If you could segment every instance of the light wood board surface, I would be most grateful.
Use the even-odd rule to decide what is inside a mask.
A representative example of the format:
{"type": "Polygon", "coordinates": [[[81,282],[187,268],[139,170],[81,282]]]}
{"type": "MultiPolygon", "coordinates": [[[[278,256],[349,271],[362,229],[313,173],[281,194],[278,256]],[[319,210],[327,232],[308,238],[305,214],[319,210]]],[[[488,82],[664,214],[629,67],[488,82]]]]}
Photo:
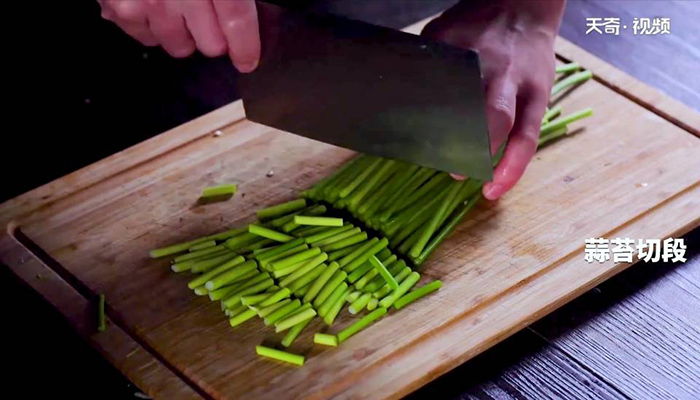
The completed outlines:
{"type": "MultiPolygon", "coordinates": [[[[257,320],[232,330],[217,305],[187,290],[187,277],[171,273],[165,260],[149,260],[147,250],[252,221],[254,210],[289,199],[329,173],[351,156],[351,152],[245,121],[240,103],[232,104],[1,205],[0,222],[9,229],[0,239],[0,259],[63,312],[76,327],[136,384],[156,398],[212,398],[381,398],[402,396],[513,333],[629,265],[589,264],[582,259],[585,237],[661,238],[679,235],[697,226],[700,220],[700,140],[690,133],[697,132],[697,115],[649,89],[626,92],[625,84],[634,85],[625,75],[595,62],[569,42],[557,46],[576,53],[576,61],[603,73],[561,101],[565,114],[587,107],[595,108],[595,116],[574,125],[582,130],[540,152],[515,190],[496,204],[481,204],[421,269],[424,275],[446,283],[440,292],[388,316],[334,350],[311,346],[310,333],[322,327],[314,323],[291,349],[309,356],[305,367],[297,368],[258,359],[253,346],[277,337],[257,320]],[[223,183],[238,183],[240,192],[231,201],[203,206],[195,204],[202,187],[223,183]],[[94,331],[93,294],[105,293],[111,325],[105,334],[94,331]]],[[[341,325],[351,319],[343,313],[341,325]]]]}

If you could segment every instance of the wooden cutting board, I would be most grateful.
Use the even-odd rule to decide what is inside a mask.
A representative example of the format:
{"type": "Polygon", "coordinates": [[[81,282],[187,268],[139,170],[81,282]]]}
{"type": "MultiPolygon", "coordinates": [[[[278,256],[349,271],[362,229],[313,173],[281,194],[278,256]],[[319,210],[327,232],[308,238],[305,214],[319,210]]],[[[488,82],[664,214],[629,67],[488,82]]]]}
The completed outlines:
{"type": "MultiPolygon", "coordinates": [[[[574,59],[595,72],[596,78],[560,101],[566,113],[593,106],[596,115],[578,124],[579,132],[540,151],[517,188],[495,204],[482,203],[421,269],[423,276],[446,283],[439,292],[388,316],[333,350],[311,345],[311,333],[323,327],[317,322],[308,328],[291,349],[308,357],[302,369],[257,358],[254,345],[280,339],[257,320],[232,330],[217,305],[194,295],[186,287],[187,276],[170,273],[167,260],[150,260],[147,250],[250,222],[256,209],[287,200],[334,170],[351,156],[351,152],[245,121],[239,101],[0,205],[0,223],[8,228],[0,239],[0,260],[62,312],[82,335],[143,390],[155,398],[393,398],[406,394],[493,345],[623,269],[630,264],[587,264],[582,257],[586,237],[662,238],[681,235],[700,224],[700,115],[638,82],[560,38],[556,50],[561,61],[574,59]],[[238,183],[240,192],[231,201],[203,206],[196,204],[201,188],[220,183],[238,183]],[[100,334],[95,329],[95,293],[106,294],[110,327],[100,334]]],[[[340,325],[352,320],[344,311],[340,325]]],[[[417,31],[424,22],[409,29],[417,31]]]]}

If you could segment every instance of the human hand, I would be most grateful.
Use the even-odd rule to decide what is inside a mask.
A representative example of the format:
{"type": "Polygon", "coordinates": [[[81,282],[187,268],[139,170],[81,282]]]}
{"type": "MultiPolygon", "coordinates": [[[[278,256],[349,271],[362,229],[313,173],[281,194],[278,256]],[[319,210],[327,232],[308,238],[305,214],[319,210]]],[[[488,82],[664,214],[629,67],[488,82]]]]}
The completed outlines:
{"type": "Polygon", "coordinates": [[[491,151],[495,154],[501,144],[508,140],[502,159],[495,169],[493,181],[484,184],[483,193],[487,199],[495,200],[512,188],[521,177],[536,152],[541,123],[555,75],[554,42],[564,8],[564,0],[543,0],[531,1],[509,0],[462,1],[428,24],[423,31],[423,35],[458,47],[475,49],[479,53],[486,94],[486,114],[491,143],[491,151]]]}
{"type": "Polygon", "coordinates": [[[228,53],[235,67],[242,72],[251,72],[256,68],[260,57],[260,41],[257,10],[254,0],[98,0],[102,10],[102,17],[115,23],[128,34],[147,46],[161,46],[173,57],[187,57],[197,50],[209,57],[216,57],[228,53]]]}

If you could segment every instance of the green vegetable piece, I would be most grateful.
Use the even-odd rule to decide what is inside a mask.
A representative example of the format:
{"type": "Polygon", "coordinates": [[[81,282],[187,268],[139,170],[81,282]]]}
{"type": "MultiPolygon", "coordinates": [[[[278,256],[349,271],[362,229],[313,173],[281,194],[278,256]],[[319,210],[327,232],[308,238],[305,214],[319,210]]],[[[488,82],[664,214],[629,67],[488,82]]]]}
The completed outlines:
{"type": "Polygon", "coordinates": [[[290,266],[296,263],[307,260],[316,256],[321,253],[321,249],[317,248],[312,248],[295,254],[283,259],[278,260],[274,262],[270,263],[270,267],[274,270],[279,270],[290,266]]]}
{"type": "Polygon", "coordinates": [[[338,340],[336,336],[330,334],[316,333],[314,337],[314,343],[315,343],[328,346],[337,347],[338,345],[338,340]]]}
{"type": "Polygon", "coordinates": [[[430,239],[438,228],[438,225],[441,220],[443,215],[447,212],[449,205],[452,203],[453,199],[457,197],[462,186],[461,182],[455,181],[447,194],[442,200],[440,205],[429,220],[428,224],[423,228],[415,243],[411,248],[409,254],[410,257],[415,258],[419,256],[430,239]]]}
{"type": "Polygon", "coordinates": [[[241,234],[242,233],[247,231],[247,228],[239,228],[237,229],[229,230],[212,235],[206,236],[186,242],[177,244],[162,248],[151,250],[149,255],[153,258],[158,258],[182,252],[187,250],[193,246],[203,242],[206,242],[210,240],[224,240],[241,234]]]}
{"type": "Polygon", "coordinates": [[[567,73],[576,71],[580,69],[581,68],[579,64],[575,62],[571,62],[573,63],[562,64],[564,65],[558,65],[555,70],[556,70],[556,73],[567,73]]]}
{"type": "Polygon", "coordinates": [[[296,325],[290,329],[281,342],[284,347],[289,347],[303,330],[313,319],[312,318],[296,325]]]}
{"type": "Polygon", "coordinates": [[[347,277],[347,273],[338,269],[333,275],[327,283],[325,284],[320,292],[316,297],[313,303],[314,307],[317,309],[323,304],[324,304],[326,300],[345,279],[347,277]]]}
{"type": "Polygon", "coordinates": [[[257,314],[254,310],[246,310],[229,319],[229,324],[230,322],[231,327],[233,327],[237,326],[246,321],[252,318],[257,314]]]}
{"type": "Polygon", "coordinates": [[[255,305],[263,301],[272,296],[276,292],[270,292],[266,291],[266,292],[258,294],[249,295],[243,296],[240,299],[242,305],[251,306],[255,305]]]}
{"type": "MultiPolygon", "coordinates": [[[[216,257],[211,258],[193,262],[191,265],[190,269],[192,273],[203,273],[207,272],[212,269],[225,263],[233,262],[238,256],[234,253],[229,252],[216,257]]],[[[173,268],[176,264],[173,264],[173,268]]]]}
{"type": "Polygon", "coordinates": [[[306,207],[306,200],[302,198],[263,209],[257,212],[257,216],[260,220],[276,218],[302,209],[306,207]]]}
{"type": "MultiPolygon", "coordinates": [[[[343,240],[358,234],[362,233],[362,229],[358,227],[348,230],[346,230],[335,235],[312,243],[314,246],[323,248],[330,245],[340,242],[343,240]]],[[[336,250],[343,247],[347,247],[344,245],[342,246],[336,246],[336,250]]],[[[337,228],[342,230],[344,228],[337,228]]]]}
{"type": "Polygon", "coordinates": [[[552,108],[547,110],[544,115],[542,120],[542,124],[546,123],[550,121],[560,115],[562,111],[562,107],[559,105],[557,105],[552,108]]]}
{"type": "Polygon", "coordinates": [[[363,276],[368,272],[373,269],[373,265],[368,261],[364,263],[359,267],[350,273],[349,274],[347,280],[349,283],[353,284],[356,282],[363,276]]]}
{"type": "Polygon", "coordinates": [[[267,298],[258,304],[259,307],[266,307],[276,303],[286,298],[290,297],[291,291],[287,288],[282,288],[277,291],[271,296],[267,298]]]}
{"type": "Polygon", "coordinates": [[[287,242],[291,241],[295,239],[295,237],[267,228],[258,225],[250,224],[249,227],[249,232],[253,234],[273,240],[280,242],[287,242]]]}
{"type": "Polygon", "coordinates": [[[348,309],[350,313],[354,315],[362,311],[366,306],[372,297],[372,293],[365,293],[361,296],[350,305],[348,309]]]}
{"type": "Polygon", "coordinates": [[[328,256],[326,253],[320,253],[320,254],[308,260],[302,261],[302,265],[300,267],[296,268],[294,272],[287,276],[279,282],[279,286],[285,287],[306,274],[327,260],[328,256]]]}
{"type": "Polygon", "coordinates": [[[377,158],[372,161],[370,165],[362,170],[360,174],[354,178],[351,182],[340,191],[339,196],[343,198],[347,197],[351,193],[368,177],[372,174],[375,169],[382,163],[383,159],[377,158]]]}
{"type": "Polygon", "coordinates": [[[330,252],[328,252],[329,254],[329,261],[333,261],[338,260],[347,255],[351,253],[359,248],[364,245],[364,242],[361,242],[354,245],[338,250],[330,252]]]}
{"type": "Polygon", "coordinates": [[[370,311],[371,311],[377,308],[379,301],[377,298],[372,297],[367,304],[367,310],[370,311]]]}
{"type": "Polygon", "coordinates": [[[324,317],[328,312],[335,302],[340,298],[344,301],[348,287],[347,283],[343,282],[342,283],[335,288],[335,289],[328,297],[318,309],[319,316],[324,317]]]}
{"type": "Polygon", "coordinates": [[[343,342],[370,324],[384,316],[387,312],[387,308],[381,307],[363,317],[352,325],[340,331],[337,335],[339,343],[343,342]]]}
{"type": "MultiPolygon", "coordinates": [[[[377,276],[380,276],[380,279],[385,282],[384,277],[380,275],[379,269],[374,266],[374,263],[372,263],[372,258],[370,258],[370,264],[374,267],[363,275],[354,285],[357,290],[361,290],[377,276]]],[[[397,255],[391,255],[379,263],[383,266],[386,271],[386,273],[393,277],[391,273],[385,266],[393,266],[397,259],[397,255]]],[[[378,262],[380,257],[374,256],[378,262]]],[[[377,286],[378,289],[381,286],[377,286]]]]}
{"type": "MultiPolygon", "coordinates": [[[[382,299],[390,293],[392,292],[392,289],[386,284],[372,294],[374,298],[382,299]]],[[[395,280],[400,284],[413,272],[409,267],[404,267],[404,269],[395,276],[395,280]]]]}
{"type": "MultiPolygon", "coordinates": [[[[237,251],[244,247],[259,241],[260,240],[260,236],[247,232],[245,233],[240,235],[229,239],[223,244],[225,247],[232,251],[237,251]]],[[[248,230],[248,228],[245,229],[248,230]]]]}
{"type": "Polygon", "coordinates": [[[347,288],[336,300],[331,306],[323,318],[324,322],[328,325],[331,326],[345,303],[346,299],[349,295],[352,289],[347,288]]]}
{"type": "MultiPolygon", "coordinates": [[[[249,309],[247,306],[240,304],[232,308],[228,308],[224,309],[224,312],[227,317],[232,318],[241,314],[249,309]]],[[[241,323],[245,321],[241,321],[237,323],[241,323]]]]}
{"type": "Polygon", "coordinates": [[[417,272],[412,272],[399,286],[399,288],[395,290],[388,296],[384,298],[380,301],[380,306],[386,308],[390,307],[396,300],[402,296],[412,287],[418,282],[420,278],[420,274],[417,272]]]}
{"type": "Polygon", "coordinates": [[[223,196],[233,196],[237,191],[237,185],[233,184],[226,184],[224,185],[220,185],[206,188],[202,190],[201,198],[205,198],[223,196]]]}
{"type": "Polygon", "coordinates": [[[560,81],[555,83],[552,88],[550,96],[553,96],[561,92],[569,87],[585,82],[593,76],[591,71],[582,71],[573,74],[560,81]]]}
{"type": "Polygon", "coordinates": [[[295,297],[300,298],[300,299],[303,298],[309,289],[311,285],[311,283],[309,283],[297,289],[293,292],[295,297]]]}
{"type": "Polygon", "coordinates": [[[303,238],[327,231],[327,230],[336,229],[332,227],[316,226],[305,226],[295,230],[294,235],[299,238],[303,238]]]}
{"type": "MultiPolygon", "coordinates": [[[[376,276],[366,286],[362,288],[363,291],[373,293],[379,289],[387,283],[382,276],[376,276]]],[[[388,269],[391,275],[396,279],[396,277],[406,266],[405,260],[396,260],[388,269]]],[[[375,271],[378,275],[378,271],[375,269],[369,272],[375,271]]]]}
{"type": "Polygon", "coordinates": [[[358,291],[353,291],[346,296],[345,301],[351,303],[357,300],[362,294],[362,292],[358,291]]]}
{"type": "MultiPolygon", "coordinates": [[[[225,264],[217,268],[223,271],[212,276],[205,274],[198,278],[204,277],[209,278],[203,283],[206,289],[210,291],[220,288],[234,281],[241,276],[253,270],[257,269],[257,262],[254,260],[248,260],[241,264],[241,260],[243,257],[239,256],[227,262],[227,264],[231,263],[236,267],[228,268],[224,268],[225,264]]],[[[189,283],[194,283],[195,287],[202,284],[202,279],[195,279],[189,283]]]]}
{"type": "Polygon", "coordinates": [[[353,192],[351,196],[346,199],[348,207],[351,211],[355,212],[364,199],[376,192],[378,187],[394,172],[396,161],[389,159],[382,159],[382,164],[374,174],[364,183],[353,192]]]}
{"type": "Polygon", "coordinates": [[[103,332],[106,330],[106,326],[105,303],[105,296],[101,293],[98,298],[98,315],[97,322],[98,320],[97,328],[99,332],[103,332]]]}
{"type": "MultiPolygon", "coordinates": [[[[228,271],[231,281],[240,276],[253,270],[257,269],[257,265],[255,262],[249,263],[245,263],[245,258],[242,256],[236,256],[230,260],[212,269],[207,272],[192,279],[188,284],[188,288],[193,289],[205,285],[206,282],[223,273],[228,271]]],[[[222,285],[218,287],[224,286],[222,285]]]]}
{"type": "Polygon", "coordinates": [[[387,199],[385,203],[386,204],[378,218],[381,223],[387,222],[391,217],[399,208],[405,199],[407,199],[421,184],[433,176],[435,172],[433,169],[421,167],[418,172],[412,174],[406,182],[395,192],[389,197],[387,199]]]}
{"type": "Polygon", "coordinates": [[[318,276],[304,296],[303,300],[305,303],[309,303],[315,299],[315,298],[335,273],[338,270],[339,266],[336,262],[332,262],[323,272],[322,274],[318,276]]]}
{"type": "Polygon", "coordinates": [[[555,119],[555,120],[542,125],[540,132],[540,136],[545,136],[568,125],[569,124],[578,120],[592,115],[594,111],[590,108],[586,108],[586,109],[578,111],[572,114],[555,119]]]}
{"type": "Polygon", "coordinates": [[[324,228],[321,231],[304,237],[305,242],[309,244],[313,244],[335,236],[339,234],[353,229],[354,225],[347,223],[340,227],[317,227],[320,228],[324,228]]]}
{"type": "Polygon", "coordinates": [[[266,260],[288,251],[293,249],[304,244],[304,238],[298,238],[293,240],[269,249],[262,251],[258,252],[255,256],[260,261],[266,260]]]}
{"type": "Polygon", "coordinates": [[[242,289],[228,297],[222,301],[223,305],[227,308],[230,308],[239,303],[242,296],[259,293],[265,290],[274,285],[273,279],[269,278],[246,288],[242,289]]]}
{"type": "Polygon", "coordinates": [[[330,186],[324,190],[324,200],[331,202],[335,201],[340,195],[340,191],[344,189],[372,163],[375,159],[373,156],[363,155],[348,163],[346,168],[342,168],[344,173],[330,186]]]}
{"type": "MultiPolygon", "coordinates": [[[[270,252],[282,246],[284,244],[277,243],[275,242],[272,246],[268,247],[261,248],[253,250],[253,254],[256,258],[260,256],[270,252]]],[[[287,242],[285,243],[289,243],[291,242],[287,242]]],[[[294,239],[297,240],[299,239],[294,239]]]]}
{"type": "Polygon", "coordinates": [[[409,292],[396,300],[393,305],[396,309],[400,309],[416,300],[425,296],[437,290],[442,287],[442,282],[439,280],[435,280],[421,287],[409,292]]]}
{"type": "Polygon", "coordinates": [[[301,307],[301,303],[299,299],[295,299],[290,302],[283,307],[278,309],[269,315],[264,319],[264,324],[267,326],[271,325],[282,319],[293,312],[300,307],[301,307]]]}
{"type": "Polygon", "coordinates": [[[320,248],[325,252],[331,252],[340,250],[354,245],[358,243],[364,242],[367,238],[368,234],[365,232],[359,232],[351,235],[342,239],[326,245],[320,248]]]}
{"type": "Polygon", "coordinates": [[[265,260],[260,261],[261,266],[266,269],[270,271],[270,264],[273,262],[278,261],[291,256],[302,252],[308,249],[308,245],[302,244],[286,251],[269,258],[263,259],[265,260]]]}
{"type": "Polygon", "coordinates": [[[342,218],[326,217],[316,217],[312,216],[294,215],[294,222],[298,225],[326,226],[341,227],[343,226],[343,222],[342,218]]]}
{"type": "Polygon", "coordinates": [[[299,212],[290,218],[286,223],[282,225],[282,231],[287,232],[291,232],[302,226],[294,222],[294,217],[302,213],[308,216],[315,216],[324,214],[326,211],[326,206],[320,205],[305,211],[299,212]]]}
{"type": "Polygon", "coordinates": [[[540,136],[538,140],[538,149],[542,148],[542,147],[551,142],[563,136],[567,135],[569,129],[565,126],[556,130],[555,130],[544,136],[540,136]]]}
{"type": "Polygon", "coordinates": [[[263,346],[256,346],[256,353],[261,356],[270,358],[289,363],[300,366],[303,366],[305,360],[304,356],[299,355],[286,352],[263,346]]]}
{"type": "Polygon", "coordinates": [[[300,268],[306,264],[309,260],[304,260],[282,269],[273,271],[272,273],[275,278],[280,278],[285,277],[295,272],[300,268]]]}
{"type": "Polygon", "coordinates": [[[388,239],[382,238],[372,246],[365,252],[354,259],[349,263],[343,266],[342,262],[338,264],[340,264],[346,272],[350,273],[351,272],[366,262],[367,262],[370,257],[376,254],[383,249],[388,246],[388,239]]]}
{"type": "Polygon", "coordinates": [[[212,257],[218,255],[229,252],[229,251],[223,244],[218,246],[212,247],[192,252],[178,256],[173,259],[173,263],[178,263],[190,260],[202,258],[208,256],[212,257]]]}
{"type": "Polygon", "coordinates": [[[253,279],[260,279],[260,281],[264,280],[265,278],[261,272],[255,269],[237,278],[233,281],[229,282],[227,285],[220,288],[212,291],[208,291],[209,297],[212,301],[223,299],[237,290],[239,290],[249,283],[253,279]]]}
{"type": "Polygon", "coordinates": [[[309,307],[301,311],[297,312],[293,315],[282,320],[275,324],[275,332],[278,333],[288,329],[296,325],[314,317],[318,313],[313,309],[312,309],[310,304],[305,304],[309,307]]]}
{"type": "Polygon", "coordinates": [[[207,268],[211,267],[211,263],[215,266],[231,259],[235,257],[236,255],[227,250],[221,253],[217,252],[197,258],[183,261],[172,264],[170,269],[174,272],[182,272],[190,270],[194,267],[201,268],[200,265],[207,268]]]}
{"type": "Polygon", "coordinates": [[[413,259],[415,265],[420,266],[425,260],[454,229],[456,226],[481,198],[481,194],[480,193],[474,196],[451,217],[448,223],[444,225],[438,233],[434,236],[418,258],[413,259]]]}
{"type": "Polygon", "coordinates": [[[452,181],[452,178],[447,173],[439,172],[417,190],[403,200],[397,211],[408,209],[412,205],[427,197],[432,197],[436,191],[436,189],[441,187],[444,183],[452,181]]]}
{"type": "Polygon", "coordinates": [[[354,251],[341,259],[338,262],[341,267],[344,267],[352,262],[356,259],[369,251],[369,249],[379,242],[379,239],[375,238],[372,238],[354,251]]]}
{"type": "Polygon", "coordinates": [[[320,264],[304,275],[298,279],[293,281],[289,286],[290,290],[295,293],[301,288],[312,283],[315,279],[323,273],[328,266],[325,264],[320,264]]]}
{"type": "Polygon", "coordinates": [[[290,303],[293,300],[289,299],[285,299],[275,303],[262,308],[258,304],[258,307],[254,307],[258,310],[257,312],[260,318],[264,318],[270,315],[276,311],[290,303]]]}
{"type": "Polygon", "coordinates": [[[188,249],[189,252],[197,252],[197,251],[213,247],[217,246],[216,245],[216,241],[214,240],[209,240],[211,241],[206,241],[199,244],[195,245],[188,249]]]}

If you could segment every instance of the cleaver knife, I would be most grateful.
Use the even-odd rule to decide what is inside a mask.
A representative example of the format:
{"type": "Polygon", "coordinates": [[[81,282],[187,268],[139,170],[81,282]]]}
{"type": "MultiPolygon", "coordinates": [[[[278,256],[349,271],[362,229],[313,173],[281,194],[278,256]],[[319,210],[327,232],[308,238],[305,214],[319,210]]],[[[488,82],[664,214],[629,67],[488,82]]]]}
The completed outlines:
{"type": "Polygon", "coordinates": [[[409,162],[482,180],[491,180],[493,171],[478,55],[474,52],[437,42],[418,36],[336,16],[293,11],[268,3],[258,2],[262,53],[258,68],[253,73],[241,75],[238,82],[246,115],[249,120],[298,135],[365,153],[409,162]]]}

